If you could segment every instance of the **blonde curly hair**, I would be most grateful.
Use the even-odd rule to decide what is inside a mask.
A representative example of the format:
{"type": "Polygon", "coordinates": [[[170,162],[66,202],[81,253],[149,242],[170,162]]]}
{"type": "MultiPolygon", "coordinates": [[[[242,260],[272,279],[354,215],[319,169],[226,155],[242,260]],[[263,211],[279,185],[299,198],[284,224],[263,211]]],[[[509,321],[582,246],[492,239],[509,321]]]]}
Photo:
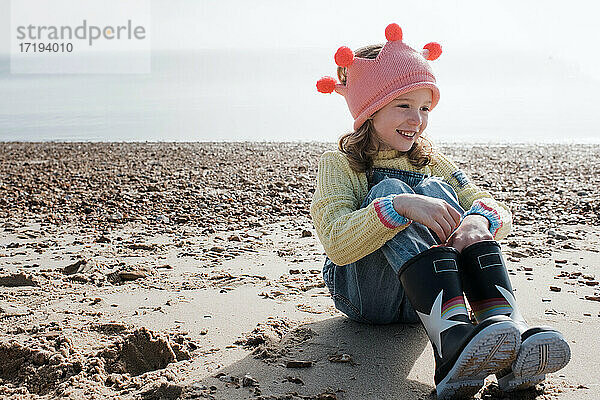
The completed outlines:
{"type": "MultiPolygon", "coordinates": [[[[377,138],[375,129],[373,125],[372,119],[368,119],[355,131],[343,134],[338,141],[338,149],[346,156],[349,161],[350,167],[357,172],[365,172],[373,166],[373,158],[382,148],[382,142],[377,138]]],[[[407,154],[410,163],[415,166],[422,167],[432,163],[434,150],[432,141],[423,133],[415,142],[409,151],[401,153],[407,154]]],[[[360,48],[355,51],[355,56],[363,58],[374,59],[379,53],[383,47],[382,43],[375,45],[371,45],[360,48]]],[[[347,72],[345,67],[338,67],[337,74],[339,79],[342,84],[346,84],[347,72]]]]}

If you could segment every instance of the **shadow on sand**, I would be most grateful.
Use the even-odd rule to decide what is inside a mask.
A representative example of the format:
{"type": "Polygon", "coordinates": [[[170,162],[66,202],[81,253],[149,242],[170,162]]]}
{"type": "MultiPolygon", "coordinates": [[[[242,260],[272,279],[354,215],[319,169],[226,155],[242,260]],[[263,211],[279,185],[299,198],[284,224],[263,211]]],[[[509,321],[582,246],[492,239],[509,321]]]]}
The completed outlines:
{"type": "MultiPolygon", "coordinates": [[[[268,341],[256,347],[252,354],[237,362],[225,367],[198,382],[192,382],[185,388],[183,397],[187,399],[199,398],[236,400],[241,399],[268,400],[352,400],[356,399],[399,400],[435,400],[436,396],[433,380],[433,357],[425,331],[420,325],[397,324],[393,325],[368,325],[355,322],[345,317],[337,317],[318,322],[305,324],[294,329],[277,341],[268,341]],[[287,365],[289,361],[310,362],[309,366],[292,368],[287,365]],[[332,356],[337,356],[338,362],[332,361],[332,356]]],[[[525,391],[506,393],[499,390],[497,384],[492,380],[474,397],[481,399],[533,400],[546,398],[547,390],[552,392],[553,385],[542,385],[525,391]]]]}
{"type": "MultiPolygon", "coordinates": [[[[415,362],[421,355],[429,342],[421,326],[401,324],[381,326],[360,324],[343,317],[336,317],[324,321],[302,325],[285,335],[280,342],[264,345],[256,351],[267,358],[259,359],[252,354],[206,378],[187,387],[185,393],[187,398],[242,399],[430,399],[435,398],[434,387],[408,378],[415,362]],[[312,366],[301,368],[287,368],[286,363],[291,360],[302,361],[312,361],[312,366]],[[344,354],[351,355],[351,362],[332,362],[329,357],[344,354]],[[246,373],[255,380],[254,386],[243,386],[246,373]],[[327,392],[336,396],[327,396],[327,392]]],[[[425,371],[422,380],[433,380],[433,371],[425,371]]],[[[253,384],[247,379],[246,384],[253,384]]]]}

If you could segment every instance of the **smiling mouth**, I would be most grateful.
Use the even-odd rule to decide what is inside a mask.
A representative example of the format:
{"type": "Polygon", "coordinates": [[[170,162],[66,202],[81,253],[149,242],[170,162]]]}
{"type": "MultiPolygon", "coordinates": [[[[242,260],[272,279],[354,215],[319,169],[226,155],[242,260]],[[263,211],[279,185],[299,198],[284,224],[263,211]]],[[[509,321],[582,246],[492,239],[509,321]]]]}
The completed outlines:
{"type": "Polygon", "coordinates": [[[416,132],[410,131],[406,131],[398,130],[397,128],[396,132],[403,136],[407,138],[413,138],[415,136],[416,132]]]}

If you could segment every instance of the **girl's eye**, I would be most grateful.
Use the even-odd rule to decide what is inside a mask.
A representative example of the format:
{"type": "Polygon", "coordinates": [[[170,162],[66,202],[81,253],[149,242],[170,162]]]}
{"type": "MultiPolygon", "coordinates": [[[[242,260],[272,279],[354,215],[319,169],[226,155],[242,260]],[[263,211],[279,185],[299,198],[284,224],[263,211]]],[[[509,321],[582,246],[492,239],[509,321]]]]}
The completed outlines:
{"type": "MultiPolygon", "coordinates": [[[[396,107],[406,108],[410,108],[410,105],[408,104],[400,104],[396,107]]],[[[430,111],[429,107],[422,107],[421,109],[422,111],[426,111],[426,112],[430,111]]]]}

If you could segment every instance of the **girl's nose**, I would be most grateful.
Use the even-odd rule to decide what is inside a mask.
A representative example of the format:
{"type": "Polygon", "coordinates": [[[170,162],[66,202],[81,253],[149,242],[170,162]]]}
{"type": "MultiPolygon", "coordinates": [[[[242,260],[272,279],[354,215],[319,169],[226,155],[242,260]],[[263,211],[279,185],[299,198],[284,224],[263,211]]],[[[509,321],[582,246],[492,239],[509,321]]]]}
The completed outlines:
{"type": "Polygon", "coordinates": [[[414,125],[420,125],[421,123],[421,116],[419,112],[415,112],[417,113],[411,113],[411,114],[408,119],[408,122],[414,125]]]}

